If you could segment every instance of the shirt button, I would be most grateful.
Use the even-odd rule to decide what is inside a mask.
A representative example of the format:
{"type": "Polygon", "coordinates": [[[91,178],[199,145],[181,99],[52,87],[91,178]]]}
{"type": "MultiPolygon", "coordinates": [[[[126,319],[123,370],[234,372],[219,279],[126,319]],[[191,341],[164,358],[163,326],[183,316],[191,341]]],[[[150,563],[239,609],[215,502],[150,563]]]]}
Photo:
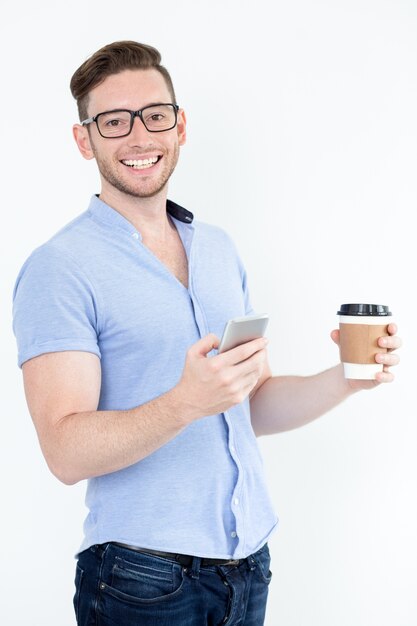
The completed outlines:
{"type": "Polygon", "coordinates": [[[237,505],[239,504],[239,499],[237,498],[234,499],[234,504],[237,505]]]}
{"type": "Polygon", "coordinates": [[[236,451],[234,446],[231,446],[230,448],[231,452],[235,453],[234,452],[236,451]]]}
{"type": "Polygon", "coordinates": [[[237,533],[234,531],[231,532],[231,537],[234,538],[237,536],[237,533]]]}
{"type": "Polygon", "coordinates": [[[135,233],[132,233],[132,237],[136,240],[140,239],[139,238],[139,234],[137,232],[133,232],[135,233]]]}

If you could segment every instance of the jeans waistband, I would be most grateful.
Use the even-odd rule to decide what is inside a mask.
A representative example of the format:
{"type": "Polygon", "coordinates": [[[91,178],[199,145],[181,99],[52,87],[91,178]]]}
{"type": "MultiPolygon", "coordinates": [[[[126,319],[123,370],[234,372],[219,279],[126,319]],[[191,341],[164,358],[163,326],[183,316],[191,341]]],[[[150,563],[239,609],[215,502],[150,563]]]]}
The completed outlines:
{"type": "MultiPolygon", "coordinates": [[[[111,545],[141,553],[173,560],[186,567],[191,567],[194,557],[193,555],[189,555],[167,552],[160,551],[144,548],[134,546],[117,542],[110,542],[111,545]]],[[[200,562],[201,567],[218,565],[225,566],[237,566],[246,559],[218,559],[201,557],[200,562]]]]}

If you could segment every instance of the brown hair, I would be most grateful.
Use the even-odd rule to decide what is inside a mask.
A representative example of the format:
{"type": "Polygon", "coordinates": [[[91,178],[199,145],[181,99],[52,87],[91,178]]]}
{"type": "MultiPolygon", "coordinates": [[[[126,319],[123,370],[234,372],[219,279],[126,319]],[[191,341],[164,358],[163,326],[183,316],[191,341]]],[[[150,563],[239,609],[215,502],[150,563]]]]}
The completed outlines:
{"type": "Polygon", "coordinates": [[[90,91],[105,80],[109,76],[120,72],[126,69],[154,69],[160,72],[165,80],[174,104],[176,104],[175,94],[171,78],[167,70],[161,64],[161,55],[157,49],[151,46],[133,41],[117,41],[103,47],[90,56],[76,71],[71,78],[70,87],[72,95],[76,99],[80,122],[88,116],[87,109],[90,91]]]}

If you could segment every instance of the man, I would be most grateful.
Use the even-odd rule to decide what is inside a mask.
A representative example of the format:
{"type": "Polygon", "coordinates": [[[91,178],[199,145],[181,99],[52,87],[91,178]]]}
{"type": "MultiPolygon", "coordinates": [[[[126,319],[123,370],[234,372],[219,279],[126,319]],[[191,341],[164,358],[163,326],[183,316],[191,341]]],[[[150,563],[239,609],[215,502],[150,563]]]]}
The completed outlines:
{"type": "Polygon", "coordinates": [[[74,74],[70,86],[79,108],[80,122],[72,130],[83,158],[96,159],[101,179],[101,193],[91,199],[90,207],[29,257],[17,278],[14,301],[14,323],[28,404],[50,470],[67,485],[88,478],[85,537],[78,554],[74,603],[78,624],[204,625],[225,623],[258,626],[263,623],[270,575],[267,542],[277,523],[266,489],[256,437],[298,427],[322,415],[356,391],[393,380],[388,367],[399,362],[392,350],[400,346],[393,323],[389,328],[390,337],[378,340],[388,351],[375,357],[385,365],[377,381],[345,381],[340,364],[313,377],[272,377],[266,356],[266,339],[257,339],[221,354],[214,352],[227,319],[252,313],[244,268],[229,237],[220,229],[194,221],[192,213],[167,199],[167,185],[186,139],[186,116],[177,103],[171,80],[156,49],[134,42],[115,42],[94,53],[74,74]]]}

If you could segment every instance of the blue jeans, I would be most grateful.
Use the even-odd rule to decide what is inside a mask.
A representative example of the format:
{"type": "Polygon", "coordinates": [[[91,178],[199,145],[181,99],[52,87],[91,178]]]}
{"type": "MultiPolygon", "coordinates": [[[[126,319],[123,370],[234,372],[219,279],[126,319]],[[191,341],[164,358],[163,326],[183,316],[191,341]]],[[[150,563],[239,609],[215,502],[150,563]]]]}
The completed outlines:
{"type": "Polygon", "coordinates": [[[226,624],[230,626],[262,626],[264,622],[269,583],[271,579],[269,550],[267,546],[235,565],[201,566],[200,559],[195,557],[190,567],[184,567],[174,560],[137,552],[111,543],[93,546],[79,555],[76,568],[74,605],[78,626],[215,626],[226,624]]]}

